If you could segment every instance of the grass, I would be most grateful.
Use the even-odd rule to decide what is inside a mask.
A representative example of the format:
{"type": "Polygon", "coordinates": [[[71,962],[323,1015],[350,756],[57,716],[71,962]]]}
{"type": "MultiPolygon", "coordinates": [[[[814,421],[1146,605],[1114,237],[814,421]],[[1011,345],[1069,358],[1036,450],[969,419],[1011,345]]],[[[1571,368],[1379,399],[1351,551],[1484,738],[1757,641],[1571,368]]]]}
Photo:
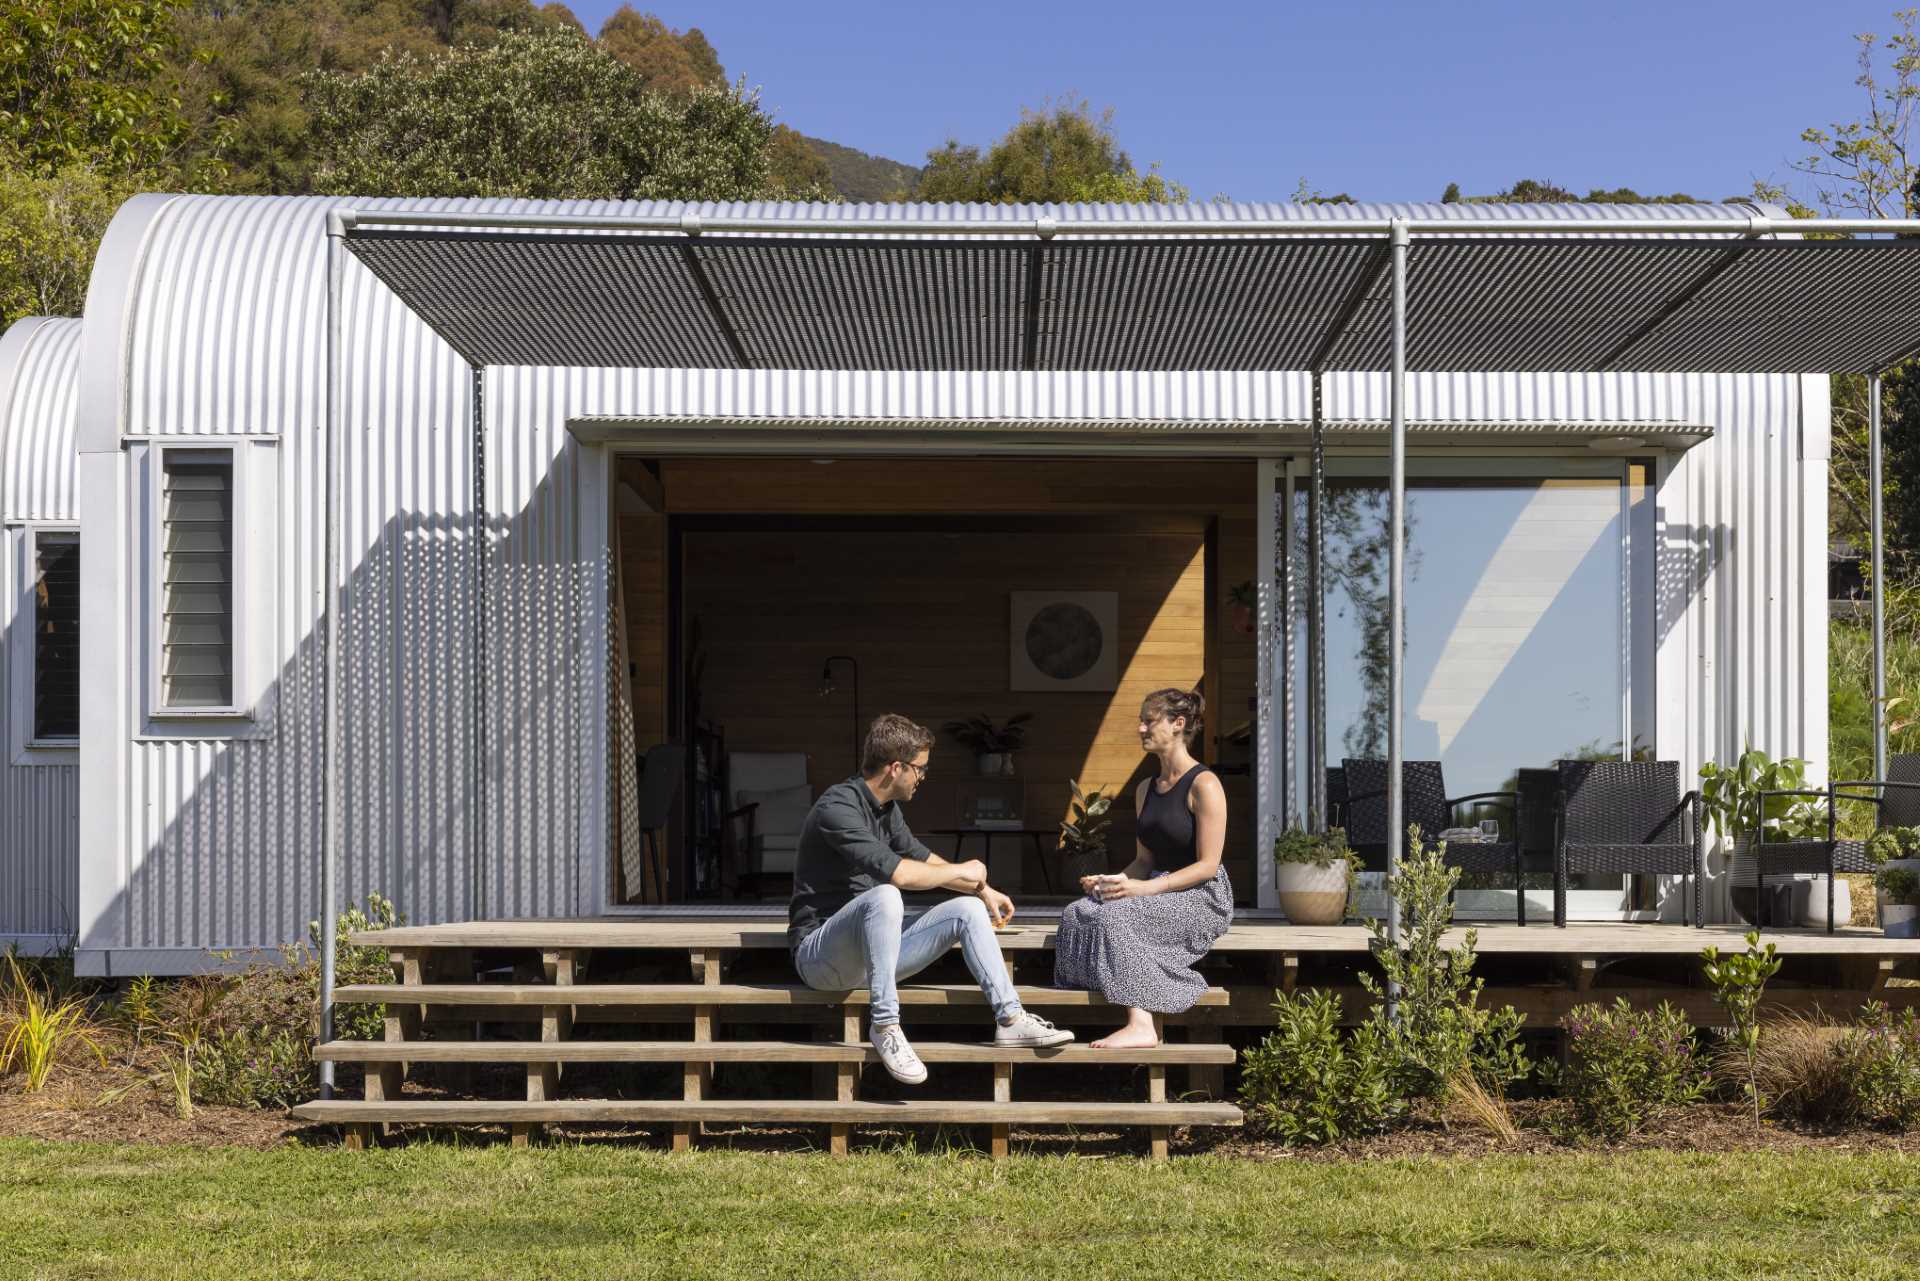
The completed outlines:
{"type": "Polygon", "coordinates": [[[1130,1160],[1022,1156],[1004,1163],[952,1156],[866,1154],[849,1159],[725,1152],[681,1156],[604,1146],[520,1150],[422,1143],[359,1155],[323,1148],[263,1151],[44,1144],[0,1141],[0,1252],[10,1277],[165,1278],[492,1278],[817,1276],[911,1278],[1270,1276],[1391,1278],[1606,1278],[1905,1277],[1920,1219],[1920,1162],[1895,1154],[1639,1154],[1323,1163],[1187,1158],[1161,1168],[1130,1160]]]}

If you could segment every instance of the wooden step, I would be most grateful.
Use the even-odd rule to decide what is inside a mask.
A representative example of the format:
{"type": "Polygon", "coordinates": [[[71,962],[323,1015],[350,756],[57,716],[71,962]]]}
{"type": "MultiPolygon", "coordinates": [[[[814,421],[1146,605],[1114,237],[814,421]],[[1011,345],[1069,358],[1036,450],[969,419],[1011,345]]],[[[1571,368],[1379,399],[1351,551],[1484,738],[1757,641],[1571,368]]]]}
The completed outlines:
{"type": "Polygon", "coordinates": [[[305,1103],[294,1108],[293,1115],[309,1122],[357,1125],[384,1122],[459,1124],[726,1122],[865,1125],[920,1124],[1090,1125],[1163,1127],[1197,1125],[1238,1127],[1243,1121],[1238,1107],[1223,1103],[1102,1103],[1072,1102],[723,1100],[564,1100],[543,1102],[406,1100],[393,1101],[330,1100],[305,1103]]]}
{"type": "MultiPolygon", "coordinates": [[[[587,984],[572,985],[480,983],[406,985],[364,984],[336,986],[333,997],[337,1003],[403,1003],[469,1006],[488,1005],[511,1006],[582,1005],[597,1006],[794,1006],[869,1005],[868,990],[824,991],[788,984],[587,984]]],[[[984,1006],[988,1002],[980,987],[970,984],[904,985],[898,990],[901,1005],[946,1006],[984,1006]]],[[[1015,989],[1024,1007],[1103,1007],[1111,1004],[1103,996],[1085,991],[1021,985],[1015,989]]],[[[1220,1008],[1230,1003],[1226,989],[1208,987],[1196,1004],[1220,1008]]]]}
{"type": "MultiPolygon", "coordinates": [[[[416,1062],[556,1063],[561,1062],[736,1062],[875,1063],[878,1057],[867,1043],[768,1041],[581,1041],[549,1042],[492,1040],[387,1042],[334,1041],[316,1047],[314,1057],[320,1060],[375,1063],[416,1062]]],[[[1236,1051],[1222,1043],[1166,1044],[1147,1049],[1109,1050],[1076,1043],[1052,1047],[998,1047],[987,1043],[915,1042],[916,1053],[929,1063],[1100,1064],[1125,1065],[1156,1064],[1231,1065],[1236,1051]]]]}

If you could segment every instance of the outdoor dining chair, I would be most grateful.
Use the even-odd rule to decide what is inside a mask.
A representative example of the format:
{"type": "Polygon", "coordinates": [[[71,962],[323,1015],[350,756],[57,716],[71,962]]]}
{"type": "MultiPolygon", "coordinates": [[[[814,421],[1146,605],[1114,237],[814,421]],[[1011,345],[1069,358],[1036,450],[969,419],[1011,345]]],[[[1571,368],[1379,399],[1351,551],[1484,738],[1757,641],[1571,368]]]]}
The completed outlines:
{"type": "Polygon", "coordinates": [[[1561,761],[1557,762],[1560,784],[1555,836],[1554,924],[1565,928],[1570,877],[1580,873],[1680,875],[1690,884],[1692,924],[1703,925],[1703,871],[1701,797],[1697,790],[1681,791],[1679,763],[1671,761],[1561,761]]]}
{"type": "MultiPolygon", "coordinates": [[[[1487,843],[1449,842],[1444,853],[1445,862],[1466,872],[1511,875],[1517,899],[1516,920],[1521,926],[1526,924],[1520,836],[1524,823],[1520,794],[1513,792],[1486,792],[1447,798],[1441,761],[1403,761],[1403,824],[1418,826],[1424,839],[1437,842],[1442,832],[1455,825],[1455,809],[1470,802],[1502,804],[1509,812],[1509,839],[1487,843]]],[[[1386,871],[1388,762],[1374,758],[1346,758],[1341,768],[1341,805],[1348,844],[1365,871],[1386,871]]],[[[1329,794],[1331,798],[1333,770],[1329,769],[1329,794]]]]}

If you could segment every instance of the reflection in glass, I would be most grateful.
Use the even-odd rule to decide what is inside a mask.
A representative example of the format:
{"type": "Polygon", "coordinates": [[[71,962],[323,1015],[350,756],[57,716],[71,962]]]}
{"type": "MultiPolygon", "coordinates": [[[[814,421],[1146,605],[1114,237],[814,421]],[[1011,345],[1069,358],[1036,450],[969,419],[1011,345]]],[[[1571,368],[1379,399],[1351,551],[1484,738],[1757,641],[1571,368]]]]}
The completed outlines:
{"type": "MultiPolygon", "coordinates": [[[[1471,473],[1456,460],[1413,460],[1408,481],[1404,673],[1403,757],[1441,761],[1449,794],[1512,790],[1520,767],[1548,766],[1562,758],[1618,759],[1626,752],[1645,755],[1651,742],[1652,507],[1650,478],[1645,465],[1582,460],[1478,465],[1471,473]]],[[[1387,496],[1382,461],[1328,477],[1325,507],[1327,757],[1331,765],[1346,757],[1386,755],[1387,496]]],[[[1306,489],[1296,485],[1296,529],[1306,530],[1306,489]]],[[[1294,548],[1296,582],[1307,582],[1303,544],[1294,548]]],[[[1295,653],[1305,655],[1304,611],[1295,653]]],[[[1305,690],[1304,662],[1295,676],[1305,690]]]]}

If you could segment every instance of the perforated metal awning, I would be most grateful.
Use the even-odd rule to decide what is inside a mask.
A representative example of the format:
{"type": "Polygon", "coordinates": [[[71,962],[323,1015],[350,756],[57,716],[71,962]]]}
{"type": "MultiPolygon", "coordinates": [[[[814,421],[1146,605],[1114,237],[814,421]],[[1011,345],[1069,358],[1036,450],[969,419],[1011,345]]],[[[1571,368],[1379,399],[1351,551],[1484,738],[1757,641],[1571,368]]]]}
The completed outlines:
{"type": "MultiPolygon", "coordinates": [[[[1132,238],[984,238],[439,228],[352,225],[345,246],[474,365],[902,370],[1387,370],[1392,357],[1385,237],[1326,233],[1132,238]]],[[[1920,350],[1920,241],[1532,236],[1475,236],[1470,225],[1411,241],[1408,256],[1408,369],[1437,371],[1872,372],[1920,350]]]]}

